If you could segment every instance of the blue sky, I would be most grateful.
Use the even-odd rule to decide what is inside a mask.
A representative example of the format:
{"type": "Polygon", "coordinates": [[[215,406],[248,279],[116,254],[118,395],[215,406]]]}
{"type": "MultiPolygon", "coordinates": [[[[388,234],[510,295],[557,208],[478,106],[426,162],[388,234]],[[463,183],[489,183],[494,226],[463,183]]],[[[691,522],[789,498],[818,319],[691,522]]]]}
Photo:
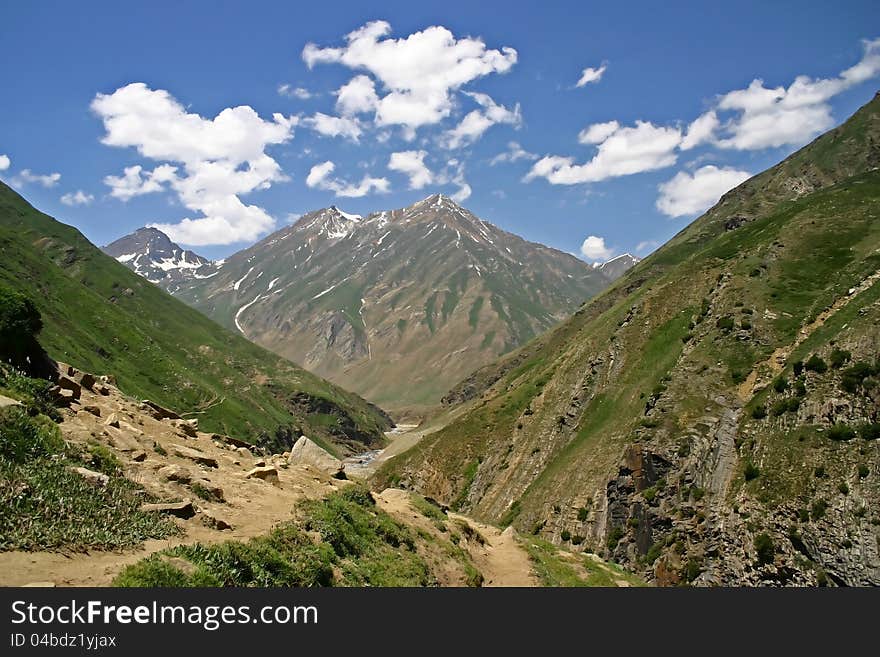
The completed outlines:
{"type": "Polygon", "coordinates": [[[40,209],[79,228],[91,241],[102,245],[142,225],[157,223],[177,240],[212,258],[227,255],[312,209],[334,204],[357,214],[407,205],[438,190],[453,196],[479,216],[520,235],[597,261],[628,250],[643,255],[677,232],[731,186],[778,161],[867,102],[880,86],[880,13],[875,2],[742,2],[707,7],[702,3],[471,3],[322,3],[252,2],[52,3],[6,3],[0,28],[4,64],[0,68],[0,175],[40,209]]]}

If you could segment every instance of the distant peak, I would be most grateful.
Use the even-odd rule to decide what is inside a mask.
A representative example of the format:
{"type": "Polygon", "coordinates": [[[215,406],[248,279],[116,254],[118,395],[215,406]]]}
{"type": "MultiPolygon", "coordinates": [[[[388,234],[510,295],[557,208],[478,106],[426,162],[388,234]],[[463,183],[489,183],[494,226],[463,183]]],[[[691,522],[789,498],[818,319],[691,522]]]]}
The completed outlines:
{"type": "Polygon", "coordinates": [[[358,222],[363,218],[362,215],[350,213],[346,212],[335,205],[331,205],[330,209],[342,217],[351,221],[358,222]]]}

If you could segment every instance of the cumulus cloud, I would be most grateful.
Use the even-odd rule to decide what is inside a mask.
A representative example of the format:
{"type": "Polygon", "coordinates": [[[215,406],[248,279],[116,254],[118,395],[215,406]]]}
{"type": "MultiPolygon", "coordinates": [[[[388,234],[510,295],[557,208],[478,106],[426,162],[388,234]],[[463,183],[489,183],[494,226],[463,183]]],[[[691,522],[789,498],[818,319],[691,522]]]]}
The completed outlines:
{"type": "Polygon", "coordinates": [[[55,186],[61,178],[61,174],[56,172],[48,174],[38,174],[33,172],[29,169],[24,169],[11,179],[12,184],[17,187],[21,187],[27,184],[38,184],[45,188],[49,188],[55,186]]]}
{"type": "Polygon", "coordinates": [[[692,122],[689,126],[680,146],[681,150],[689,150],[703,143],[712,141],[719,126],[719,121],[716,112],[713,110],[705,113],[692,122]]]}
{"type": "Polygon", "coordinates": [[[397,171],[405,175],[409,178],[409,189],[420,189],[433,182],[434,177],[429,168],[425,165],[424,159],[428,153],[424,150],[412,150],[392,153],[388,164],[390,170],[397,171]]]}
{"type": "Polygon", "coordinates": [[[601,237],[591,235],[584,240],[580,248],[581,254],[587,259],[594,262],[603,262],[609,259],[613,255],[614,250],[606,246],[605,239],[601,237]]]}
{"type": "Polygon", "coordinates": [[[500,163],[509,162],[516,162],[522,160],[536,160],[539,156],[533,153],[526,151],[517,141],[510,141],[508,144],[508,150],[498,154],[490,160],[490,166],[494,166],[500,163]]]}
{"type": "Polygon", "coordinates": [[[635,248],[635,252],[639,255],[643,257],[653,251],[660,246],[660,242],[656,240],[645,240],[638,243],[635,248]]]}
{"type": "Polygon", "coordinates": [[[546,178],[551,184],[568,185],[601,181],[606,179],[659,169],[673,165],[677,160],[676,150],[681,140],[681,132],[679,128],[656,126],[646,121],[637,121],[635,126],[618,128],[598,145],[596,154],[586,164],[575,164],[573,157],[546,156],[537,161],[523,180],[529,181],[539,177],[546,178]]]}
{"type": "Polygon", "coordinates": [[[163,163],[151,172],[145,172],[142,167],[126,169],[122,177],[110,176],[104,181],[111,187],[111,194],[122,199],[154,191],[166,184],[175,191],[184,207],[201,215],[194,218],[187,217],[176,223],[153,223],[176,241],[191,245],[228,244],[255,239],[275,227],[275,220],[260,207],[243,203],[239,196],[270,187],[272,183],[287,180],[277,162],[266,153],[267,146],[290,141],[298,118],[274,113],[271,121],[264,120],[249,106],[226,108],[211,120],[187,111],[168,91],[151,89],[143,83],[132,83],[109,94],[97,94],[91,105],[92,109],[103,122],[106,133],[101,141],[107,146],[132,147],[143,157],[163,163]]]}
{"type": "Polygon", "coordinates": [[[356,118],[348,117],[336,117],[319,112],[311,116],[301,120],[301,124],[316,131],[322,135],[332,137],[342,137],[357,142],[362,134],[362,130],[359,122],[356,118]]]}
{"type": "Polygon", "coordinates": [[[725,125],[723,137],[716,142],[720,147],[741,150],[753,150],[786,145],[799,145],[833,126],[834,122],[828,100],[855,85],[880,75],[880,38],[863,41],[863,58],[855,65],[841,72],[836,78],[814,79],[807,76],[799,76],[786,88],[782,86],[770,88],[764,86],[764,80],[756,79],[745,89],[735,90],[723,95],[717,103],[717,110],[734,114],[725,125]]]}
{"type": "Polygon", "coordinates": [[[365,75],[358,75],[339,88],[336,94],[337,98],[336,105],[338,111],[343,115],[348,116],[376,111],[379,101],[375,88],[374,80],[365,75]]]}
{"type": "Polygon", "coordinates": [[[0,154],[0,171],[3,171],[9,169],[11,162],[10,158],[4,154],[0,154]]]}
{"type": "Polygon", "coordinates": [[[350,183],[331,176],[335,169],[335,164],[331,161],[326,161],[312,167],[306,179],[306,185],[311,188],[334,192],[336,196],[353,198],[365,196],[371,192],[385,193],[390,190],[390,182],[384,178],[377,178],[365,175],[359,183],[350,183]]]}
{"type": "Polygon", "coordinates": [[[125,168],[122,176],[107,175],[102,181],[111,188],[110,195],[125,202],[137,196],[161,191],[166,188],[165,184],[176,180],[177,167],[165,164],[157,166],[153,171],[144,172],[142,165],[135,165],[125,168]]]}
{"type": "Polygon", "coordinates": [[[294,87],[289,84],[285,83],[278,85],[277,90],[278,94],[290,98],[294,98],[302,100],[307,100],[312,98],[315,95],[307,89],[302,87],[294,87]]]}
{"type": "Polygon", "coordinates": [[[61,203],[69,206],[88,205],[94,201],[94,196],[78,189],[76,192],[63,194],[60,199],[61,203]]]}
{"type": "Polygon", "coordinates": [[[607,66],[604,64],[597,68],[588,67],[583,70],[581,76],[576,84],[578,88],[583,87],[591,83],[596,83],[600,81],[606,70],[607,66]]]}
{"type": "Polygon", "coordinates": [[[582,130],[578,135],[578,142],[582,144],[598,144],[604,141],[620,128],[618,121],[613,120],[606,122],[593,124],[582,130]]]}
{"type": "MultiPolygon", "coordinates": [[[[390,38],[391,25],[384,21],[373,21],[348,34],[343,47],[323,47],[310,43],[305,46],[301,56],[310,69],[318,64],[337,63],[370,75],[361,75],[374,83],[375,100],[370,96],[368,86],[362,79],[356,85],[358,102],[343,100],[340,108],[352,112],[373,102],[372,107],[363,111],[373,111],[376,124],[380,126],[402,126],[410,138],[419,127],[438,123],[450,115],[453,107],[453,94],[464,85],[486,75],[507,72],[518,60],[514,48],[488,49],[482,39],[467,37],[458,39],[445,27],[433,26],[399,39],[390,38]],[[381,86],[381,93],[375,92],[375,81],[381,86]]],[[[341,91],[337,92],[337,98],[348,98],[341,91]]]]}
{"type": "Polygon", "coordinates": [[[698,169],[692,174],[683,171],[678,173],[671,179],[658,186],[660,194],[656,202],[657,210],[670,217],[698,214],[715,204],[723,194],[752,176],[749,172],[728,167],[720,168],[713,165],[707,165],[698,169]]]}
{"type": "Polygon", "coordinates": [[[516,104],[512,111],[507,108],[494,102],[490,96],[480,93],[467,93],[466,95],[474,99],[481,108],[468,113],[456,127],[446,132],[441,142],[446,148],[455,149],[472,143],[478,140],[484,132],[494,125],[500,123],[512,125],[518,129],[522,124],[520,105],[516,104]]]}

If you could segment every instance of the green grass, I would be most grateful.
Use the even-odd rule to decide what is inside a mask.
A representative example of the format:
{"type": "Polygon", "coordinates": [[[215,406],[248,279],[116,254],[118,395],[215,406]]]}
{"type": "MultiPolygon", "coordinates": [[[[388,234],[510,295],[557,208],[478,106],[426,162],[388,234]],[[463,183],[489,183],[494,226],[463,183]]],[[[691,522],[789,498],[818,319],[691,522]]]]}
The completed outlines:
{"type": "Polygon", "coordinates": [[[282,523],[266,536],[253,538],[246,542],[229,541],[221,544],[182,546],[161,552],[124,569],[113,583],[118,586],[252,586],[265,587],[320,586],[428,586],[436,584],[427,565],[415,550],[416,538],[410,530],[376,507],[368,489],[352,485],[321,500],[307,500],[298,505],[299,520],[282,523]],[[321,537],[315,541],[308,533],[321,537]]]}
{"type": "Polygon", "coordinates": [[[332,438],[321,426],[312,426],[309,415],[296,412],[288,403],[293,393],[302,392],[335,409],[334,414],[351,419],[350,437],[368,437],[378,444],[389,421],[359,397],[342,390],[222,328],[99,251],[77,231],[35,210],[11,189],[0,184],[0,282],[28,295],[36,304],[45,324],[39,340],[50,356],[95,374],[115,374],[121,389],[132,396],[151,399],[182,413],[196,413],[203,430],[221,432],[253,441],[263,431],[272,431],[277,427],[291,427],[332,438]]]}
{"type": "Polygon", "coordinates": [[[640,579],[624,571],[612,564],[600,564],[588,556],[570,553],[569,559],[563,557],[559,549],[549,542],[533,537],[522,538],[521,543],[528,553],[536,574],[543,586],[554,587],[619,587],[618,581],[623,581],[632,586],[643,586],[644,584],[640,579]],[[580,568],[576,567],[570,558],[575,558],[580,568]]]}
{"type": "Polygon", "coordinates": [[[81,451],[65,445],[55,424],[46,416],[31,417],[24,409],[10,408],[0,411],[0,550],[58,550],[77,551],[134,547],[149,538],[161,538],[178,533],[177,526],[167,518],[138,510],[141,504],[152,499],[144,490],[123,476],[117,460],[103,446],[93,445],[81,451]],[[96,486],[70,469],[76,465],[106,473],[110,478],[106,486],[96,486]]]}

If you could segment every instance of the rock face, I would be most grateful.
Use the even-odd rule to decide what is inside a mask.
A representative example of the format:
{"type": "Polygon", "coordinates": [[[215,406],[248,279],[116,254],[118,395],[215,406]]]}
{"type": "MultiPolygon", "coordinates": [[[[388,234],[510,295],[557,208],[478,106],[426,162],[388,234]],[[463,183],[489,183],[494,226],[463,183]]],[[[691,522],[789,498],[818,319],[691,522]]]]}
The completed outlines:
{"type": "Polygon", "coordinates": [[[844,124],[726,194],[716,205],[555,330],[469,378],[448,402],[469,401],[451,423],[415,448],[384,463],[379,482],[413,488],[480,519],[539,534],[547,540],[600,554],[660,584],[793,586],[802,585],[880,585],[880,363],[877,358],[880,341],[880,278],[876,254],[880,252],[880,95],[844,124]]]}
{"type": "Polygon", "coordinates": [[[325,450],[305,436],[301,436],[291,449],[288,458],[288,463],[292,465],[307,464],[318,468],[332,475],[335,475],[344,470],[344,463],[340,460],[331,455],[325,450]]]}
{"type": "Polygon", "coordinates": [[[191,501],[183,501],[175,503],[149,503],[141,505],[140,510],[147,512],[156,512],[171,515],[183,519],[189,519],[196,515],[196,510],[191,501]]]}
{"type": "Polygon", "coordinates": [[[179,457],[191,460],[201,465],[211,468],[218,468],[218,463],[216,459],[197,450],[189,447],[178,445],[172,445],[173,453],[179,457]]]}
{"type": "Polygon", "coordinates": [[[246,478],[255,479],[260,479],[274,485],[279,485],[279,477],[277,469],[273,466],[259,466],[252,469],[246,474],[246,478]]]}
{"type": "Polygon", "coordinates": [[[573,312],[582,302],[607,286],[610,278],[571,255],[522,239],[482,220],[447,197],[437,193],[409,207],[359,217],[333,207],[305,214],[297,223],[228,258],[215,276],[189,281],[174,293],[223,325],[388,409],[435,404],[445,392],[477,367],[518,346],[573,312]]]}

